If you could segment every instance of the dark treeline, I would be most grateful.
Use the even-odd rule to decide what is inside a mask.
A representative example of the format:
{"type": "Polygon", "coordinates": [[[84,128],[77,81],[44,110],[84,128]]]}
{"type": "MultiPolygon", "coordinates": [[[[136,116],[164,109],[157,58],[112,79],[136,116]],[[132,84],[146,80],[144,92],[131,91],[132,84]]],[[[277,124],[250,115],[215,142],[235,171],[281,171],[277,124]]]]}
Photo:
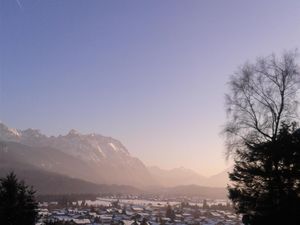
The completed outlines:
{"type": "Polygon", "coordinates": [[[41,195],[37,196],[37,200],[40,202],[58,202],[58,203],[67,201],[69,202],[73,202],[83,200],[91,200],[93,201],[97,199],[100,195],[94,194],[66,194],[62,195],[41,195]]]}
{"type": "Polygon", "coordinates": [[[111,198],[112,197],[117,199],[124,198],[129,198],[132,196],[130,195],[119,194],[107,193],[102,193],[96,194],[90,193],[92,194],[83,193],[85,194],[75,193],[71,193],[69,194],[51,194],[41,195],[37,195],[36,199],[40,202],[59,202],[57,203],[64,202],[69,202],[84,201],[89,200],[94,201],[98,199],[96,198],[105,198],[107,197],[111,198]]]}

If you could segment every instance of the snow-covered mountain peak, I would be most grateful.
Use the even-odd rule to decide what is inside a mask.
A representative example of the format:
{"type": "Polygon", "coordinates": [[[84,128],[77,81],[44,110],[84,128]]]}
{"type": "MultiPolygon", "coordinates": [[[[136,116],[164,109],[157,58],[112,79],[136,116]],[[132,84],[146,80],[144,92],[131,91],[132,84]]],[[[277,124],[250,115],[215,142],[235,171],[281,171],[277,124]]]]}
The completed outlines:
{"type": "Polygon", "coordinates": [[[49,137],[41,133],[40,130],[31,128],[24,130],[11,129],[4,124],[0,122],[0,139],[7,141],[13,141],[22,143],[28,145],[32,146],[53,147],[73,156],[79,157],[81,159],[88,161],[99,162],[105,160],[112,160],[112,161],[121,159],[126,160],[126,158],[131,157],[130,154],[122,143],[114,138],[108,137],[93,133],[89,134],[83,134],[76,130],[72,129],[65,135],[53,136],[49,137]]]}
{"type": "Polygon", "coordinates": [[[68,132],[67,136],[76,136],[80,135],[80,132],[74,129],[72,129],[68,132]]]}
{"type": "Polygon", "coordinates": [[[13,141],[18,140],[20,137],[20,133],[17,129],[13,128],[11,128],[7,127],[4,123],[0,122],[0,139],[4,140],[13,141]]]}
{"type": "MultiPolygon", "coordinates": [[[[92,181],[114,184],[137,184],[142,185],[149,184],[154,181],[145,166],[139,159],[132,157],[123,144],[119,141],[111,137],[108,137],[93,133],[89,134],[83,134],[73,129],[67,134],[49,137],[43,134],[38,130],[34,129],[20,130],[8,128],[5,124],[0,123],[0,141],[13,142],[12,145],[26,146],[33,149],[34,153],[25,152],[33,155],[23,160],[33,160],[33,164],[36,166],[38,165],[45,169],[45,161],[52,157],[54,161],[49,162],[50,167],[48,169],[57,171],[53,163],[61,160],[59,165],[69,172],[57,170],[69,175],[86,179],[92,181]],[[39,154],[44,156],[36,161],[39,154]]],[[[23,158],[23,152],[21,154],[23,158]]]]}
{"type": "Polygon", "coordinates": [[[23,137],[29,137],[33,138],[46,137],[46,136],[42,134],[40,130],[36,129],[28,128],[30,129],[28,129],[21,131],[20,132],[23,137]]]}

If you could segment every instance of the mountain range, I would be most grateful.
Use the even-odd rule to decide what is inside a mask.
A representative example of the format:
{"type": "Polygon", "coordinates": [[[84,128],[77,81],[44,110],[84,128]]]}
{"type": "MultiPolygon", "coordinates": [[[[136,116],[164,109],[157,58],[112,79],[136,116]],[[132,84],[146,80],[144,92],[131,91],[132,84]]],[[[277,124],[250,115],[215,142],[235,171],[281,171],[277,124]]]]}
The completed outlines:
{"type": "Polygon", "coordinates": [[[226,187],[226,186],[228,182],[228,173],[231,169],[231,167],[219,173],[212,176],[208,177],[201,175],[193,170],[182,167],[172,169],[168,170],[159,168],[159,167],[154,166],[152,167],[148,167],[148,169],[150,173],[155,179],[158,183],[160,185],[166,187],[171,187],[183,185],[197,185],[213,187],[226,187]]]}
{"type": "MultiPolygon", "coordinates": [[[[104,136],[97,134],[82,134],[75,130],[71,130],[67,135],[49,136],[42,134],[39,130],[33,129],[22,130],[10,128],[4,124],[0,122],[0,175],[11,170],[17,171],[27,180],[33,177],[51,177],[59,182],[65,178],[72,184],[83,182],[82,185],[90,188],[90,193],[93,190],[99,190],[99,186],[112,185],[116,187],[129,185],[138,188],[145,188],[150,186],[165,187],[172,187],[182,185],[191,185],[193,184],[205,186],[220,187],[225,187],[227,180],[227,172],[225,171],[213,177],[207,177],[200,175],[192,170],[182,168],[178,168],[171,170],[164,170],[157,167],[147,167],[140,159],[133,157],[123,144],[119,141],[113,138],[104,136]]],[[[35,185],[40,185],[38,181],[34,181],[35,185]]],[[[79,191],[73,188],[75,193],[79,191]]]]}

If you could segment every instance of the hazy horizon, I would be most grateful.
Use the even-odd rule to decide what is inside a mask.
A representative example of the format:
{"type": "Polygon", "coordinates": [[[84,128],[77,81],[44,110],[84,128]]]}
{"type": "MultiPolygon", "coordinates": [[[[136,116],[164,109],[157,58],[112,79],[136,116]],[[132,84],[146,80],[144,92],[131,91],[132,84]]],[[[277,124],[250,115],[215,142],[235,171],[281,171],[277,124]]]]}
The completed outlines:
{"type": "Polygon", "coordinates": [[[224,94],[227,90],[226,84],[230,75],[242,64],[248,60],[253,61],[256,57],[277,53],[300,47],[299,13],[300,1],[260,1],[242,2],[233,0],[224,2],[210,1],[153,1],[149,2],[131,1],[55,1],[21,0],[11,1],[5,0],[0,2],[0,62],[0,120],[10,127],[21,129],[36,128],[48,135],[66,134],[70,129],[76,129],[83,133],[97,133],[118,139],[124,144],[132,155],[141,159],[146,165],[169,169],[181,167],[189,168],[205,176],[214,175],[229,167],[231,163],[226,163],[224,141],[220,135],[221,130],[226,118],[224,106],[224,94]]]}

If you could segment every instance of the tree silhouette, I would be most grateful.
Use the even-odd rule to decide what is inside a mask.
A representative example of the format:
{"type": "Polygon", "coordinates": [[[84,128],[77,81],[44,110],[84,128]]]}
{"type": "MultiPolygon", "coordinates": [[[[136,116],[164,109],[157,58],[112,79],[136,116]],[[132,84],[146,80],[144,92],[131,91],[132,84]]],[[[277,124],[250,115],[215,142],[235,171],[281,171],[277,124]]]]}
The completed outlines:
{"type": "Polygon", "coordinates": [[[288,224],[293,225],[300,224],[300,197],[300,133],[296,130],[298,118],[298,108],[300,75],[295,52],[287,52],[279,59],[273,55],[269,57],[258,59],[255,64],[246,64],[230,79],[230,93],[226,96],[229,119],[224,130],[226,137],[228,152],[228,156],[233,156],[235,164],[233,170],[229,175],[231,183],[228,187],[230,199],[236,212],[243,215],[243,223],[251,225],[262,224],[288,224]]]}
{"type": "Polygon", "coordinates": [[[237,151],[238,159],[236,159],[234,169],[230,176],[231,181],[234,183],[229,189],[229,197],[233,202],[237,212],[243,214],[243,222],[246,224],[286,224],[292,225],[300,224],[300,136],[299,132],[295,132],[293,126],[283,125],[279,133],[276,141],[270,141],[252,146],[248,146],[249,151],[237,151]]]}
{"type": "Polygon", "coordinates": [[[204,199],[203,202],[203,209],[209,209],[209,206],[206,199],[204,199]]]}
{"type": "Polygon", "coordinates": [[[300,72],[299,67],[296,62],[297,52],[286,52],[280,58],[273,55],[265,58],[261,57],[253,64],[247,63],[240,68],[231,78],[229,83],[230,91],[226,96],[226,108],[228,116],[228,120],[224,130],[226,137],[226,142],[229,155],[234,154],[236,150],[246,147],[245,142],[248,145],[255,144],[267,141],[272,141],[277,138],[282,122],[290,123],[299,119],[297,113],[297,109],[299,98],[300,78],[300,72]]]}
{"type": "Polygon", "coordinates": [[[0,223],[7,225],[34,225],[37,220],[38,212],[37,213],[38,206],[34,196],[35,191],[24,184],[24,182],[20,181],[16,178],[16,176],[13,172],[9,174],[4,178],[0,179],[0,223]]]}
{"type": "Polygon", "coordinates": [[[166,217],[171,219],[173,222],[175,218],[175,213],[171,206],[171,205],[168,204],[166,210],[166,217]]]}
{"type": "Polygon", "coordinates": [[[143,218],[140,224],[141,225],[148,225],[147,220],[146,218],[143,218]]]}

